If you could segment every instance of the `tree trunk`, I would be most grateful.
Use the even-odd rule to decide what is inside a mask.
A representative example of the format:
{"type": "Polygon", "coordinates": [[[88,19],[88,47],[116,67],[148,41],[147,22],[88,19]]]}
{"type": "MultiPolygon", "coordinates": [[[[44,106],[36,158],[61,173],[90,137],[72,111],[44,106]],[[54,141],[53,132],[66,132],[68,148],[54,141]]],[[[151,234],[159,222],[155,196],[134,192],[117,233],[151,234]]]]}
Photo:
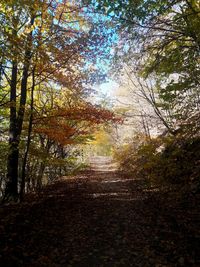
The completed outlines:
{"type": "Polygon", "coordinates": [[[40,165],[39,171],[37,179],[37,186],[36,184],[37,190],[40,190],[42,187],[42,180],[43,176],[46,166],[44,162],[41,162],[40,165]]]}
{"type": "MultiPolygon", "coordinates": [[[[3,200],[4,201],[11,199],[16,201],[18,198],[18,174],[19,152],[19,145],[22,129],[24,117],[26,101],[27,97],[27,85],[28,79],[29,73],[28,75],[30,64],[31,58],[32,36],[32,30],[27,38],[27,43],[25,51],[24,63],[22,75],[21,86],[20,107],[19,105],[18,117],[16,111],[16,99],[17,77],[17,65],[14,61],[12,70],[11,91],[10,98],[11,102],[10,113],[10,128],[9,132],[10,136],[9,143],[9,151],[7,167],[7,183],[5,193],[3,200]]],[[[34,23],[34,17],[31,20],[31,27],[34,23]]]]}
{"type": "Polygon", "coordinates": [[[10,99],[10,117],[9,138],[9,147],[7,165],[7,182],[4,196],[3,200],[8,200],[9,198],[16,199],[18,195],[18,152],[19,154],[18,148],[19,140],[18,140],[16,124],[16,99],[17,77],[17,63],[13,61],[12,70],[11,86],[10,99]]]}
{"type": "Polygon", "coordinates": [[[2,58],[0,65],[0,85],[1,87],[2,80],[3,78],[2,79],[3,75],[3,68],[4,70],[3,64],[3,60],[2,58]]]}
{"type": "Polygon", "coordinates": [[[29,150],[31,142],[32,125],[33,121],[33,113],[34,101],[34,97],[35,79],[35,68],[34,66],[32,73],[32,80],[31,97],[30,114],[28,130],[27,142],[26,149],[23,162],[22,165],[21,183],[20,194],[20,201],[24,200],[23,199],[24,191],[25,187],[26,169],[27,162],[29,150]]]}

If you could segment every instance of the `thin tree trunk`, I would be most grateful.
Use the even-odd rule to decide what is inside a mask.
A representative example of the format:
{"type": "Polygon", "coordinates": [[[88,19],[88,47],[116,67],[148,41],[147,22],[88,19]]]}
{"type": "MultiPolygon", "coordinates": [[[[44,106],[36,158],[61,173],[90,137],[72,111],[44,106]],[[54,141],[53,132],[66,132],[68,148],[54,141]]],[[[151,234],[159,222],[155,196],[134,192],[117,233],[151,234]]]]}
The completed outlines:
{"type": "Polygon", "coordinates": [[[24,158],[22,165],[21,183],[20,194],[20,201],[24,200],[23,199],[25,187],[26,169],[27,162],[28,158],[29,150],[31,142],[32,125],[33,121],[33,113],[34,101],[34,97],[35,79],[35,65],[32,72],[32,80],[31,97],[30,114],[28,130],[27,143],[24,158]]]}
{"type": "Polygon", "coordinates": [[[42,180],[43,176],[46,166],[47,165],[43,162],[40,163],[39,173],[37,179],[36,189],[39,191],[42,187],[42,180]]]}
{"type": "Polygon", "coordinates": [[[3,77],[2,79],[3,75],[3,68],[4,70],[3,64],[3,60],[2,58],[0,65],[0,87],[2,84],[3,77]]]}
{"type": "MultiPolygon", "coordinates": [[[[23,70],[21,85],[21,93],[19,111],[18,110],[17,126],[18,136],[20,137],[21,135],[23,123],[24,118],[25,108],[27,97],[27,86],[29,74],[29,70],[31,58],[31,54],[32,36],[32,31],[28,37],[27,44],[27,48],[25,54],[25,58],[23,70]]],[[[33,25],[34,21],[34,19],[32,19],[31,22],[31,26],[33,25]]]]}
{"type": "Polygon", "coordinates": [[[17,137],[16,120],[16,99],[17,77],[17,62],[14,61],[12,67],[11,89],[10,96],[10,117],[9,138],[9,147],[7,165],[7,182],[4,196],[3,201],[5,201],[9,199],[10,198],[16,199],[18,194],[18,152],[19,154],[18,147],[19,141],[17,137]]]}

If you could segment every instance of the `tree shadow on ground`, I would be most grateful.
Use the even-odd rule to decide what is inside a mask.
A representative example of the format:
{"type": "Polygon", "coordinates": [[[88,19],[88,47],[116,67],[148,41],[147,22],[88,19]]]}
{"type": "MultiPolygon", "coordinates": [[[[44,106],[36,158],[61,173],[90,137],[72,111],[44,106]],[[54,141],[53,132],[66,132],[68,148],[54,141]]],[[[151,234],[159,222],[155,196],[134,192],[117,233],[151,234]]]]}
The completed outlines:
{"type": "Polygon", "coordinates": [[[0,236],[0,266],[11,267],[38,267],[42,266],[55,267],[78,266],[82,267],[115,266],[198,266],[200,262],[198,254],[199,243],[199,229],[197,225],[196,208],[185,209],[179,202],[174,201],[165,193],[149,190],[145,187],[143,181],[131,179],[122,178],[117,171],[113,172],[104,167],[104,170],[87,170],[74,177],[66,177],[52,185],[48,186],[42,190],[39,195],[29,195],[24,203],[5,207],[1,207],[0,236]]]}

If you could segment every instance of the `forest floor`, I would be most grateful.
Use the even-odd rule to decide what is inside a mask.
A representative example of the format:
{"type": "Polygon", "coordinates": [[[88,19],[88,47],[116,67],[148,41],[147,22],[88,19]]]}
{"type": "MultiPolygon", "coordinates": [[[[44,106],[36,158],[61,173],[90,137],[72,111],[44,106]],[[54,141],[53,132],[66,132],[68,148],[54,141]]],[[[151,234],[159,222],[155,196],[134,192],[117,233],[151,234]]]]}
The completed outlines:
{"type": "Polygon", "coordinates": [[[115,170],[115,167],[108,158],[99,157],[93,159],[90,170],[85,171],[74,177],[65,177],[54,184],[46,187],[37,195],[29,195],[23,204],[11,204],[0,207],[0,267],[68,267],[72,266],[83,267],[152,266],[158,267],[189,266],[200,266],[200,223],[199,210],[200,197],[189,195],[180,198],[169,192],[162,192],[155,188],[146,187],[145,181],[125,178],[115,170]]]}

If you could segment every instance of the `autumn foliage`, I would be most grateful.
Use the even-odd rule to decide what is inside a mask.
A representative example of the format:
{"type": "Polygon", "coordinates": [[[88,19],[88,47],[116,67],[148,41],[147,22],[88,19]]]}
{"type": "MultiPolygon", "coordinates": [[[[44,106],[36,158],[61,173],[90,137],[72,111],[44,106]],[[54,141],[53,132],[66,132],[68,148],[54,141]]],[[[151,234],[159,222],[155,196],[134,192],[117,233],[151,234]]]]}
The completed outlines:
{"type": "Polygon", "coordinates": [[[95,106],[89,103],[85,102],[86,103],[82,103],[82,106],[67,108],[69,109],[58,108],[49,113],[47,117],[37,118],[37,117],[32,121],[35,125],[34,132],[41,135],[45,136],[51,140],[56,142],[63,146],[69,144],[78,143],[82,141],[86,137],[92,133],[91,131],[95,129],[98,124],[107,123],[111,122],[114,123],[120,122],[120,118],[116,117],[113,112],[110,111],[97,106],[95,106]]]}
{"type": "MultiPolygon", "coordinates": [[[[0,31],[1,38],[0,47],[0,84],[1,88],[0,99],[1,116],[5,122],[1,136],[2,141],[5,145],[7,162],[3,159],[7,169],[2,165],[1,185],[5,200],[17,200],[20,192],[21,200],[25,191],[42,185],[42,179],[46,170],[51,168],[46,166],[51,162],[51,167],[54,160],[57,170],[60,161],[60,176],[62,172],[61,170],[68,158],[70,167],[72,167],[72,159],[76,153],[73,145],[83,143],[90,138],[95,127],[102,123],[113,123],[119,121],[112,112],[90,103],[87,99],[91,92],[93,84],[102,80],[105,75],[102,68],[94,67],[97,59],[108,57],[108,53],[97,46],[98,41],[102,45],[107,42],[106,37],[102,37],[97,24],[89,11],[89,6],[84,4],[80,1],[44,1],[40,0],[32,1],[21,0],[17,1],[0,1],[0,19],[2,27],[0,31]],[[35,172],[36,176],[35,182],[31,174],[35,172]],[[37,162],[36,166],[33,161],[37,162]]],[[[105,22],[101,30],[104,31],[105,22]]]]}

